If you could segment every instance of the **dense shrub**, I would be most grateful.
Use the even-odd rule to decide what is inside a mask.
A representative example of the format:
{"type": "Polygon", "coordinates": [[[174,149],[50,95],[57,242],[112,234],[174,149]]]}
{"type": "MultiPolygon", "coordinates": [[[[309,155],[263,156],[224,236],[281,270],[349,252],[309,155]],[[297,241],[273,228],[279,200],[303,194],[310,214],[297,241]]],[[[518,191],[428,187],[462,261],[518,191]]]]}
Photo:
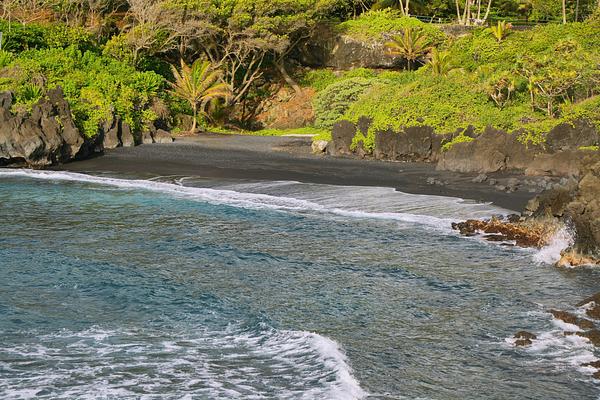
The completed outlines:
{"type": "Polygon", "coordinates": [[[373,84],[373,80],[359,77],[342,80],[332,84],[318,94],[315,98],[314,105],[316,117],[315,126],[319,128],[331,128],[336,121],[342,117],[350,105],[357,100],[361,94],[373,84]]]}
{"type": "Polygon", "coordinates": [[[3,31],[2,49],[6,51],[15,52],[19,52],[31,49],[58,48],[64,48],[70,46],[75,46],[84,50],[93,48],[92,39],[92,35],[82,27],[71,27],[61,24],[51,24],[47,25],[33,24],[29,24],[25,25],[0,19],[0,31],[3,31]]]}

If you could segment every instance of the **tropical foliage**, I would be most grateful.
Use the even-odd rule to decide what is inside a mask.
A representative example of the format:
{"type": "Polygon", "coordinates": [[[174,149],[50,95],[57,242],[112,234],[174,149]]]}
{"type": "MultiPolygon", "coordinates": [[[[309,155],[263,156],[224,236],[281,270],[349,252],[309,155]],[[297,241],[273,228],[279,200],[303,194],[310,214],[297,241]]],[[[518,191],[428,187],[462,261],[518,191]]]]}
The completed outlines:
{"type": "Polygon", "coordinates": [[[386,44],[388,54],[392,56],[398,56],[405,60],[406,60],[408,70],[412,70],[418,62],[422,63],[425,56],[429,51],[430,47],[426,37],[420,30],[410,27],[403,28],[401,34],[395,36],[388,42],[386,44]]]}
{"type": "Polygon", "coordinates": [[[221,81],[221,75],[220,71],[214,69],[210,62],[197,59],[190,68],[182,59],[180,62],[181,66],[180,70],[173,66],[171,67],[175,82],[171,83],[172,89],[172,93],[188,102],[193,112],[193,123],[191,128],[191,132],[195,132],[197,124],[197,118],[199,113],[207,116],[206,110],[209,105],[216,100],[227,98],[230,94],[230,89],[228,85],[221,81]]]}

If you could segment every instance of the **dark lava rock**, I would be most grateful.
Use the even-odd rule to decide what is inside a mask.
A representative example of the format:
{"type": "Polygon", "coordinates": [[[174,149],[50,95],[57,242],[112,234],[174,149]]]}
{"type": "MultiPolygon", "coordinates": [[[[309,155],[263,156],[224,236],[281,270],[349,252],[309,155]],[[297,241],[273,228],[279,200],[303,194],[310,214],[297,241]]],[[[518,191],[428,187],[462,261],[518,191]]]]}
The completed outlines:
{"type": "Polygon", "coordinates": [[[432,128],[427,126],[407,127],[403,131],[397,132],[390,129],[375,132],[375,147],[374,154],[375,158],[383,160],[410,161],[430,161],[434,155],[433,147],[435,134],[432,128]]]}
{"type": "Polygon", "coordinates": [[[573,314],[565,311],[555,310],[550,310],[550,313],[557,319],[569,324],[575,325],[582,329],[593,329],[595,326],[592,321],[586,319],[580,318],[573,314]]]}
{"type": "Polygon", "coordinates": [[[173,139],[170,133],[162,129],[158,129],[153,135],[153,139],[155,143],[172,143],[173,139]]]}
{"type": "Polygon", "coordinates": [[[536,338],[538,337],[534,334],[526,331],[518,331],[514,336],[515,340],[516,338],[515,345],[518,346],[527,346],[532,344],[532,340],[538,339],[536,338]]]}
{"type": "Polygon", "coordinates": [[[12,101],[12,92],[3,92],[0,97],[0,165],[6,165],[10,164],[34,167],[42,167],[86,156],[89,150],[87,141],[79,132],[72,118],[69,105],[65,99],[61,88],[57,87],[48,91],[45,97],[33,106],[30,114],[21,114],[13,115],[9,112],[12,101]]]}
{"type": "Polygon", "coordinates": [[[333,28],[331,24],[318,24],[309,38],[301,43],[291,55],[303,65],[322,68],[329,67],[339,70],[346,70],[360,67],[367,68],[389,68],[402,66],[404,61],[399,57],[391,57],[386,53],[385,40],[373,41],[365,41],[341,34],[333,28]]]}
{"type": "Polygon", "coordinates": [[[102,149],[112,149],[116,148],[120,146],[119,134],[120,126],[120,118],[117,116],[113,116],[111,119],[105,122],[101,130],[100,136],[100,140],[102,144],[102,149]]]}
{"type": "Polygon", "coordinates": [[[479,174],[478,176],[472,179],[472,182],[477,183],[481,183],[486,181],[487,179],[488,181],[488,176],[485,174],[479,174]]]}
{"type": "Polygon", "coordinates": [[[142,132],[141,136],[141,140],[142,144],[150,144],[154,143],[152,136],[152,134],[149,130],[145,130],[147,131],[142,132]]]}
{"type": "Polygon", "coordinates": [[[600,304],[597,303],[595,306],[590,308],[586,310],[586,315],[587,315],[591,318],[600,320],[600,304]]]}
{"type": "Polygon", "coordinates": [[[135,145],[135,140],[130,127],[126,122],[120,121],[119,138],[122,147],[131,147],[135,145]]]}
{"type": "Polygon", "coordinates": [[[447,170],[467,173],[471,172],[486,173],[515,169],[525,169],[533,159],[535,154],[543,150],[538,146],[525,146],[517,140],[518,133],[511,134],[504,131],[487,127],[483,133],[470,142],[456,143],[447,151],[443,152],[438,163],[437,168],[441,170],[447,170]]]}
{"type": "Polygon", "coordinates": [[[589,146],[596,145],[600,139],[598,132],[594,125],[590,121],[584,120],[578,120],[573,123],[562,123],[553,128],[546,136],[546,147],[553,152],[568,150],[575,150],[583,146],[589,146]]]}
{"type": "Polygon", "coordinates": [[[595,380],[596,379],[600,380],[600,371],[596,371],[592,376],[595,380]]]}
{"type": "Polygon", "coordinates": [[[591,318],[600,320],[600,292],[594,295],[584,299],[584,300],[576,304],[577,307],[583,307],[581,306],[592,305],[586,310],[586,314],[591,318]]]}
{"type": "Polygon", "coordinates": [[[593,302],[600,305],[600,292],[597,293],[587,298],[576,304],[577,307],[580,307],[588,304],[593,302]]]}
{"type": "Polygon", "coordinates": [[[12,105],[13,97],[13,93],[9,91],[3,91],[5,92],[0,92],[0,109],[4,109],[8,111],[9,111],[12,105]]]}
{"type": "Polygon", "coordinates": [[[356,133],[356,126],[348,120],[343,120],[335,123],[332,130],[332,140],[328,148],[329,153],[334,156],[343,155],[352,155],[351,147],[352,141],[356,133]]]}

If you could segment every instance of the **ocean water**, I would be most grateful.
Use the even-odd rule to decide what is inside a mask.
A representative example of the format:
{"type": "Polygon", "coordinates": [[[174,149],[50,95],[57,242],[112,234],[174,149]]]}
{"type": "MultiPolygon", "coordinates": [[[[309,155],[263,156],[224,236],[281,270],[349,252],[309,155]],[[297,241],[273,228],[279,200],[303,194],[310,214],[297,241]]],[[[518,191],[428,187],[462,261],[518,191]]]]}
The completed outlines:
{"type": "Polygon", "coordinates": [[[56,172],[0,170],[0,399],[595,399],[600,399],[600,382],[592,379],[593,370],[580,365],[600,358],[600,352],[584,339],[561,334],[576,328],[551,319],[548,308],[574,309],[573,304],[600,290],[600,269],[560,270],[549,264],[570,239],[562,234],[549,248],[536,252],[461,237],[450,229],[451,221],[508,213],[493,206],[450,198],[404,194],[387,188],[342,187],[284,182],[213,181],[194,177],[160,177],[150,180],[56,172]],[[511,337],[522,328],[539,336],[531,348],[514,348],[511,337]]]}

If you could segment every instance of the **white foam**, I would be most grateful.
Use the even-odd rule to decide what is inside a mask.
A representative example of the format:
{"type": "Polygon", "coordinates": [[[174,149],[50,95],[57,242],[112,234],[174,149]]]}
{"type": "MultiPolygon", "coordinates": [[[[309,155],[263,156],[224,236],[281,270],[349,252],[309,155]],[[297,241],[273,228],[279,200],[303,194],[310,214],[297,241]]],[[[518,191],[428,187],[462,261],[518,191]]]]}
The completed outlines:
{"type": "MultiPolygon", "coordinates": [[[[366,219],[388,220],[425,226],[448,232],[451,232],[451,224],[455,219],[408,212],[395,212],[365,211],[361,209],[352,209],[320,204],[316,202],[292,197],[278,196],[267,194],[242,192],[230,190],[200,187],[181,186],[181,180],[176,183],[168,183],[151,180],[122,179],[94,176],[79,173],[55,171],[21,170],[0,170],[0,177],[22,177],[55,181],[78,182],[105,185],[125,189],[139,189],[169,194],[202,201],[212,204],[221,204],[250,209],[263,209],[302,212],[308,211],[335,215],[344,217],[366,219]]],[[[445,198],[445,204],[456,203],[461,199],[445,198]]],[[[423,199],[415,200],[411,200],[420,204],[426,203],[423,199]]],[[[484,211],[488,215],[490,212],[487,207],[484,211]]],[[[421,195],[406,195],[416,197],[424,197],[421,195]]],[[[388,188],[378,188],[380,189],[393,190],[388,188]]]]}
{"type": "MultiPolygon", "coordinates": [[[[566,323],[553,317],[551,321],[553,328],[548,331],[538,334],[536,339],[533,339],[531,345],[522,347],[518,347],[518,349],[533,356],[531,360],[532,363],[550,366],[559,370],[570,369],[576,370],[584,375],[590,376],[597,370],[592,367],[585,367],[582,365],[599,360],[595,354],[595,347],[588,339],[575,334],[565,335],[565,332],[578,332],[583,331],[578,326],[566,323]]],[[[516,339],[513,337],[505,339],[505,343],[513,347],[516,339]]],[[[534,315],[540,315],[536,311],[534,315]]],[[[533,315],[531,312],[527,315],[533,315]]]]}
{"type": "Polygon", "coordinates": [[[573,232],[570,229],[563,227],[556,232],[551,239],[548,245],[542,248],[533,255],[534,261],[540,264],[555,264],[561,259],[561,252],[571,246],[574,242],[573,232]]]}
{"type": "Polygon", "coordinates": [[[209,331],[199,328],[191,335],[171,334],[168,340],[155,340],[165,338],[165,332],[157,332],[155,336],[144,330],[113,331],[95,328],[79,332],[65,330],[52,334],[35,336],[36,343],[24,343],[0,348],[0,357],[13,360],[14,368],[0,382],[0,392],[6,400],[50,396],[57,399],[80,398],[84,399],[107,398],[149,398],[160,393],[167,393],[174,398],[184,394],[212,398],[303,398],[307,399],[322,398],[338,400],[361,399],[367,395],[354,376],[345,354],[334,340],[312,332],[273,329],[261,324],[260,329],[247,332],[232,324],[226,331],[209,331]],[[32,361],[36,364],[35,370],[25,366],[32,361]],[[47,388],[49,395],[37,394],[47,388]],[[139,394],[138,390],[144,390],[146,397],[139,394]],[[130,352],[131,346],[141,351],[130,352]]]}

